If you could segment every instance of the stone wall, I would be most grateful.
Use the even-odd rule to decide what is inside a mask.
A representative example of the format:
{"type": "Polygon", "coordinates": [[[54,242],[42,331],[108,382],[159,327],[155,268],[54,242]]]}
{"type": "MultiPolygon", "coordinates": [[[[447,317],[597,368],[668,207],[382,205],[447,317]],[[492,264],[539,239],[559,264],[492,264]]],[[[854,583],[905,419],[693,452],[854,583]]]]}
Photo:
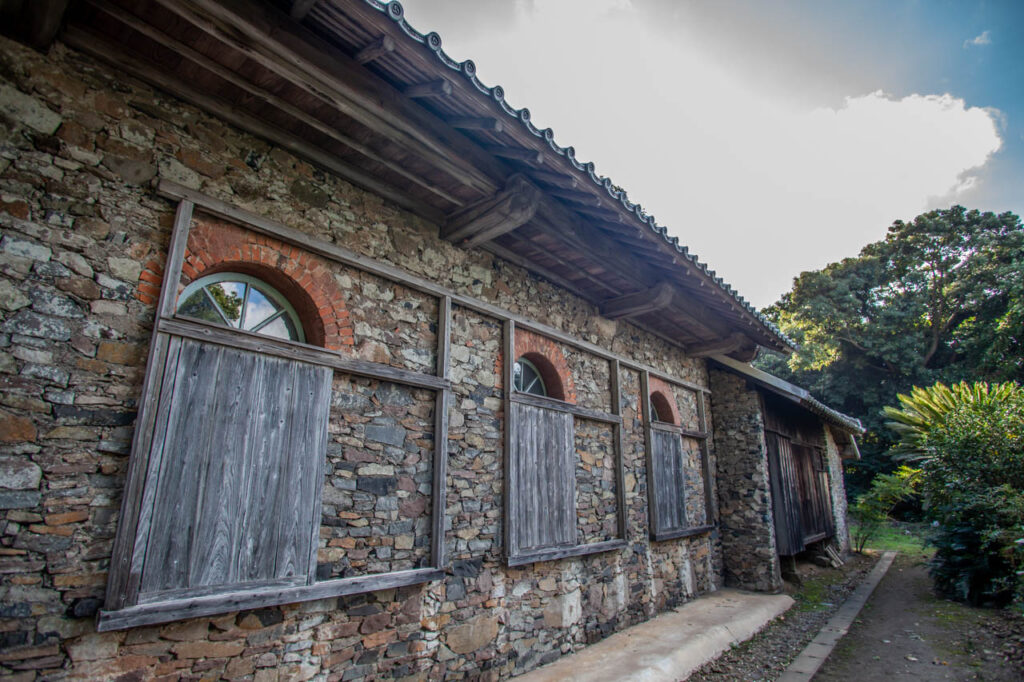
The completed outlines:
{"type": "Polygon", "coordinates": [[[775,535],[760,393],[748,386],[745,379],[727,371],[712,370],[710,374],[717,460],[717,479],[725,578],[726,584],[747,589],[772,592],[782,588],[780,563],[776,551],[775,535]]]}
{"type": "MultiPolygon", "coordinates": [[[[460,250],[438,239],[438,228],[261,141],[56,44],[46,56],[0,38],[0,512],[0,672],[14,679],[203,678],[252,679],[499,678],[530,669],[722,584],[722,549],[711,536],[650,543],[638,373],[623,370],[622,405],[628,547],[619,551],[511,569],[504,565],[501,542],[502,474],[501,328],[497,321],[456,306],[453,313],[446,545],[451,575],[429,584],[98,634],[93,620],[104,596],[150,335],[175,207],[151,192],[152,179],[169,179],[481,299],[692,382],[707,385],[705,361],[685,359],[675,348],[626,324],[602,319],[592,305],[485,252],[460,250]]],[[[335,376],[318,570],[327,577],[401,568],[422,560],[428,545],[432,394],[339,374],[335,376]]],[[[436,301],[396,284],[327,261],[309,267],[324,289],[341,291],[332,310],[319,310],[325,344],[364,359],[429,373],[436,362],[436,301]]],[[[588,542],[608,535],[610,464],[596,446],[600,429],[588,424],[578,450],[586,512],[579,525],[588,542]]],[[[608,409],[608,362],[564,347],[574,397],[594,409],[608,409]]],[[[204,274],[205,257],[220,248],[208,241],[192,243],[186,280],[204,274]]],[[[238,258],[248,263],[294,257],[305,268],[310,262],[278,245],[256,242],[275,252],[238,258]]],[[[695,425],[692,406],[679,396],[680,421],[695,425]]],[[[730,458],[726,470],[731,483],[742,484],[741,465],[730,458]]],[[[745,515],[751,507],[729,503],[729,512],[745,515]]],[[[726,410],[721,417],[727,427],[740,416],[726,410]]],[[[733,533],[728,549],[745,550],[733,533]]],[[[731,452],[729,435],[718,452],[731,452]]]]}

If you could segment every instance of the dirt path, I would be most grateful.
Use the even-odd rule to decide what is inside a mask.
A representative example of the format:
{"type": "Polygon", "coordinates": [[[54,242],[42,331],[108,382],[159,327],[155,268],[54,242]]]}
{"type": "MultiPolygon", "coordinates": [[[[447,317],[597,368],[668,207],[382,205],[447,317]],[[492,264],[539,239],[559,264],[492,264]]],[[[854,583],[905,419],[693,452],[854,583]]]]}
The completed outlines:
{"type": "Polygon", "coordinates": [[[927,570],[920,556],[901,554],[878,586],[847,635],[841,641],[814,679],[823,682],[851,681],[954,680],[1021,680],[1021,670],[1005,660],[1000,653],[1000,643],[989,627],[994,613],[938,599],[933,595],[927,570]]]}

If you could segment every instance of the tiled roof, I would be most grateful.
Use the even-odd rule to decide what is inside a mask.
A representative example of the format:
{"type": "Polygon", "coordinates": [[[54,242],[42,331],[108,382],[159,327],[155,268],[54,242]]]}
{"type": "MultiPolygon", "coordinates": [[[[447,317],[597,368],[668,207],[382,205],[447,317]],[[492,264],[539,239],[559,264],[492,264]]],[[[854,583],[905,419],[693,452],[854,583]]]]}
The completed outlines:
{"type": "Polygon", "coordinates": [[[475,63],[471,60],[455,61],[443,50],[440,36],[434,32],[423,34],[409,24],[404,17],[404,9],[398,0],[384,3],[379,0],[363,0],[367,5],[385,14],[400,27],[406,36],[428,48],[436,57],[439,63],[451,71],[459,74],[483,96],[492,99],[503,112],[536,138],[543,140],[550,151],[566,159],[577,172],[576,177],[583,177],[604,190],[608,197],[619,202],[633,217],[663,239],[773,334],[787,346],[795,349],[798,345],[740,295],[734,288],[715,273],[684,245],[680,244],[678,237],[669,235],[667,227],[658,224],[654,216],[644,210],[640,204],[629,201],[627,193],[609,178],[596,174],[594,162],[583,162],[577,159],[572,145],[564,147],[555,142],[553,129],[549,128],[539,129],[532,123],[529,108],[516,109],[506,102],[504,89],[499,85],[487,86],[478,78],[475,63]]]}

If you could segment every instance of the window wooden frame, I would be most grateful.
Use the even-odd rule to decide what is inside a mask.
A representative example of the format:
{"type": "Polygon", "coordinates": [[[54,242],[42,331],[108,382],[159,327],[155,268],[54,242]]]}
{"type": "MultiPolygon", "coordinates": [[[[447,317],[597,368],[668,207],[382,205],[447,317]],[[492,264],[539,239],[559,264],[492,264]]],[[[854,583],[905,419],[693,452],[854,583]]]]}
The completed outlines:
{"type": "Polygon", "coordinates": [[[641,405],[644,428],[645,456],[647,476],[649,532],[652,540],[656,542],[710,533],[717,527],[717,506],[715,502],[710,458],[709,435],[704,391],[694,391],[696,403],[699,429],[695,431],[678,425],[652,421],[651,407],[650,372],[644,369],[641,373],[641,405]],[[667,485],[667,472],[660,471],[655,455],[655,433],[669,434],[677,437],[694,439],[699,442],[701,465],[700,469],[704,487],[705,521],[702,525],[691,526],[687,518],[681,525],[668,525],[659,512],[661,495],[679,495],[669,503],[679,505],[685,510],[685,489],[667,485]]]}
{"type": "MultiPolygon", "coordinates": [[[[536,562],[582,556],[621,549],[627,545],[622,437],[622,425],[618,360],[612,358],[610,376],[613,411],[607,412],[586,408],[558,399],[519,392],[514,388],[513,377],[516,322],[507,319],[504,324],[503,353],[503,384],[505,396],[505,447],[504,468],[506,491],[504,502],[506,563],[510,566],[519,566],[536,562]],[[543,510],[529,509],[524,483],[517,478],[518,445],[515,441],[520,413],[516,406],[527,406],[610,424],[613,430],[612,448],[615,463],[617,527],[617,537],[611,540],[585,544],[555,543],[549,546],[524,548],[519,546],[522,522],[532,514],[540,514],[543,510]]],[[[575,468],[570,478],[573,489],[558,492],[575,496],[575,468]]],[[[577,528],[573,514],[573,532],[577,528]]]]}
{"type": "MultiPolygon", "coordinates": [[[[437,375],[429,375],[380,364],[346,358],[338,351],[175,316],[186,244],[196,205],[190,198],[179,199],[151,343],[118,531],[112,556],[105,607],[98,615],[97,630],[107,631],[232,611],[404,586],[440,579],[444,574],[444,522],[448,416],[447,409],[451,387],[448,377],[451,301],[446,295],[438,300],[437,375]],[[142,567],[145,559],[146,539],[153,528],[151,513],[155,501],[143,498],[146,488],[152,441],[163,434],[155,420],[160,402],[165,359],[173,339],[192,341],[296,361],[333,370],[436,391],[435,410],[430,567],[321,581],[315,579],[315,561],[319,527],[319,493],[316,497],[313,521],[309,526],[310,566],[301,580],[271,580],[216,586],[203,590],[170,590],[165,593],[141,593],[142,567]]],[[[309,475],[315,477],[311,483],[318,492],[323,479],[321,462],[309,475]]],[[[233,220],[251,229],[252,223],[233,220]]]]}

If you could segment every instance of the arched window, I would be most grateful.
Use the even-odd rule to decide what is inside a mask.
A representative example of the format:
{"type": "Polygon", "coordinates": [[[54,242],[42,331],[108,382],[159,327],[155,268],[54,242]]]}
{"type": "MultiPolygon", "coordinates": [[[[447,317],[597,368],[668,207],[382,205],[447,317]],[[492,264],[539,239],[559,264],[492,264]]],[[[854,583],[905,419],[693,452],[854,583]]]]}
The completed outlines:
{"type": "Polygon", "coordinates": [[[652,422],[674,423],[674,411],[666,396],[661,391],[653,391],[650,396],[650,417],[652,422]]]}
{"type": "Polygon", "coordinates": [[[178,314],[211,323],[282,339],[305,342],[304,330],[295,310],[285,297],[272,287],[259,279],[243,274],[226,272],[203,277],[189,284],[179,298],[178,314]]]}
{"type": "Polygon", "coordinates": [[[513,368],[513,385],[514,389],[520,392],[533,394],[543,396],[547,396],[547,391],[541,373],[535,365],[524,357],[521,357],[515,364],[513,368]]]}

